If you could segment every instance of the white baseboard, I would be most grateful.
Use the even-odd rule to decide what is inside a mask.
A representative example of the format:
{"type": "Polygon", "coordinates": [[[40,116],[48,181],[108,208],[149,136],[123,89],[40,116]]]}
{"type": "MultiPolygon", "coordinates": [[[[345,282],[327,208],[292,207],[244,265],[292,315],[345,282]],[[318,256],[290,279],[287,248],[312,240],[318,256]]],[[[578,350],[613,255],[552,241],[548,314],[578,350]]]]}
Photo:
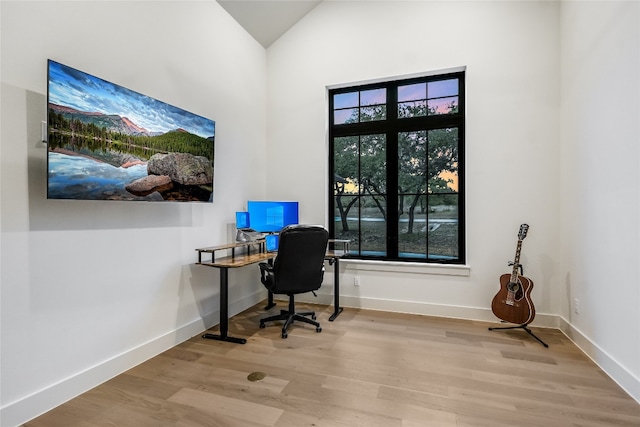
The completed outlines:
{"type": "MultiPolygon", "coordinates": [[[[432,304],[420,302],[380,299],[362,297],[340,296],[340,306],[346,307],[423,315],[448,318],[456,318],[468,320],[477,320],[491,322],[499,322],[489,308],[483,308],[448,305],[432,304]]],[[[318,293],[316,298],[311,294],[302,294],[296,296],[296,300],[302,302],[333,305],[334,298],[334,294],[318,293]]],[[[535,321],[531,326],[558,328],[557,316],[539,313],[537,313],[535,321]]]]}
{"type": "MultiPolygon", "coordinates": [[[[154,339],[128,350],[92,367],[44,388],[18,400],[9,403],[0,408],[0,426],[5,427],[19,426],[36,417],[91,389],[194,336],[219,323],[220,313],[215,311],[154,339]]],[[[259,291],[241,300],[230,302],[229,307],[229,315],[234,315],[264,300],[267,291],[259,291]]]]}
{"type": "MultiPolygon", "coordinates": [[[[4,427],[18,426],[44,413],[143,362],[161,353],[219,323],[219,312],[217,311],[127,351],[77,374],[0,408],[0,425],[4,427]]],[[[559,316],[538,313],[532,326],[558,328],[570,339],[609,376],[633,398],[640,403],[640,380],[563,318],[559,316]]],[[[497,322],[491,310],[484,308],[455,306],[343,296],[339,299],[341,307],[347,307],[415,314],[442,317],[497,322]]],[[[229,314],[234,315],[262,301],[266,294],[262,292],[257,292],[247,297],[230,303],[229,314]]],[[[334,295],[323,293],[316,298],[311,295],[299,295],[296,300],[313,303],[333,305],[334,295]]]]}
{"type": "Polygon", "coordinates": [[[619,363],[609,354],[587,337],[578,329],[561,316],[557,316],[559,320],[559,329],[572,341],[599,367],[628,394],[640,404],[640,378],[629,371],[619,363]]]}

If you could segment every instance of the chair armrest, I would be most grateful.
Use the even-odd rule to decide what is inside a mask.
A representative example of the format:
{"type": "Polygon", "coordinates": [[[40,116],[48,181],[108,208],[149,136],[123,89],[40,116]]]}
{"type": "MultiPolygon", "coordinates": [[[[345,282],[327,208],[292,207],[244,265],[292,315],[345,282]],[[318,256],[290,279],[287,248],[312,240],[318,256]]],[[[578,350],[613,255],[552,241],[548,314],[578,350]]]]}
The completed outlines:
{"type": "Polygon", "coordinates": [[[262,263],[259,263],[260,270],[263,271],[273,272],[273,265],[270,264],[265,262],[260,262],[262,263]]]}
{"type": "Polygon", "coordinates": [[[261,279],[262,283],[266,283],[265,280],[266,280],[266,276],[272,276],[273,274],[273,265],[263,262],[258,264],[260,265],[259,266],[261,274],[261,279]]]}

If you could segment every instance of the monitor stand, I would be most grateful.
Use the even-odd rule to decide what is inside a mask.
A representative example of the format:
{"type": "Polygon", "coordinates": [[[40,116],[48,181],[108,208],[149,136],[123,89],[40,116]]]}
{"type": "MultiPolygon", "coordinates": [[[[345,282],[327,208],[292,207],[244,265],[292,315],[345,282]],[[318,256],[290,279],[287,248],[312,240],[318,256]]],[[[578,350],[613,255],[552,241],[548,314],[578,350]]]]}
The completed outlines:
{"type": "Polygon", "coordinates": [[[241,242],[251,242],[260,240],[265,238],[265,234],[256,231],[250,228],[245,228],[241,229],[237,229],[236,241],[241,242]]]}

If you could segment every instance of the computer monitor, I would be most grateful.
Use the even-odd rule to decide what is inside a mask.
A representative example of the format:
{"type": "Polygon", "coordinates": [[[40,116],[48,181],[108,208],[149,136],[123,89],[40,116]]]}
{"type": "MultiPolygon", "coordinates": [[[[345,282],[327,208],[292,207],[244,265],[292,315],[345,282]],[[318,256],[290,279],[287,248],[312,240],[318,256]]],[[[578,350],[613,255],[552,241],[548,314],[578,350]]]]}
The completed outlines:
{"type": "Polygon", "coordinates": [[[285,227],[292,224],[298,224],[299,219],[298,202],[286,201],[248,201],[247,208],[248,207],[250,228],[261,233],[277,233],[285,227]]]}
{"type": "Polygon", "coordinates": [[[266,250],[269,252],[277,251],[278,250],[279,240],[279,235],[277,234],[268,234],[265,236],[265,240],[266,250]]]}
{"type": "Polygon", "coordinates": [[[239,229],[243,229],[248,228],[250,227],[250,223],[249,212],[236,212],[236,228],[239,229]]]}

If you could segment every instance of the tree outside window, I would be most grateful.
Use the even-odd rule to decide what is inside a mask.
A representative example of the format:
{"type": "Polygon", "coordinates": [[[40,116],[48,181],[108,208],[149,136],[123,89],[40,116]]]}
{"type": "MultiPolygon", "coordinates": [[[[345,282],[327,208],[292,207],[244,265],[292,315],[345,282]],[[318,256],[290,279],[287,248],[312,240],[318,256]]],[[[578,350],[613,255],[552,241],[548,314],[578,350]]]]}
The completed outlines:
{"type": "Polygon", "coordinates": [[[352,257],[362,258],[449,263],[464,263],[463,157],[464,101],[464,72],[334,89],[329,91],[330,107],[330,212],[334,220],[330,225],[331,237],[351,240],[352,257]]]}

